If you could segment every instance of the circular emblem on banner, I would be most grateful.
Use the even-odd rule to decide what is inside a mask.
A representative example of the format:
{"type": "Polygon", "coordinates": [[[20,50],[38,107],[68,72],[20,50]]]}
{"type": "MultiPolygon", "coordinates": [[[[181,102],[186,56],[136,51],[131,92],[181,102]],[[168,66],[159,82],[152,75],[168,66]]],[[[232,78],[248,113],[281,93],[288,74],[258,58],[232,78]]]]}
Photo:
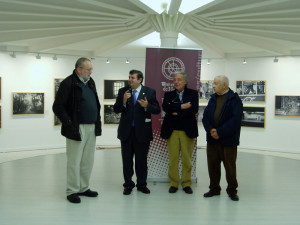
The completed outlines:
{"type": "Polygon", "coordinates": [[[165,60],[162,65],[162,74],[169,80],[173,80],[172,74],[177,71],[185,71],[185,67],[184,64],[179,58],[175,57],[170,57],[165,60]]]}

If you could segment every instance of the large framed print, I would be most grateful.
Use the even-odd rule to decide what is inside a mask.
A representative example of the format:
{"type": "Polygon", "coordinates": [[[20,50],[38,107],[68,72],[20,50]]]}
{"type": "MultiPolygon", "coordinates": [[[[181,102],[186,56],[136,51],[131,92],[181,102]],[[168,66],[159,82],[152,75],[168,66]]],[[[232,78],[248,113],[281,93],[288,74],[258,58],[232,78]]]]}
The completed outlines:
{"type": "Polygon", "coordinates": [[[252,107],[244,106],[243,109],[242,126],[246,127],[261,128],[265,128],[265,107],[252,107]]]}
{"type": "Polygon", "coordinates": [[[236,82],[236,90],[242,101],[247,102],[265,102],[266,88],[266,81],[262,80],[239,80],[237,81],[236,82]]]}
{"type": "Polygon", "coordinates": [[[18,92],[13,92],[12,94],[12,98],[13,104],[12,102],[13,107],[12,112],[13,115],[39,115],[44,114],[44,108],[45,94],[43,93],[36,93],[28,92],[24,93],[18,92]]]}
{"type": "Polygon", "coordinates": [[[300,115],[300,96],[290,96],[284,95],[286,96],[280,96],[276,95],[275,98],[275,116],[297,117],[299,117],[300,115]]]}
{"type": "Polygon", "coordinates": [[[116,114],[113,109],[113,105],[111,104],[109,105],[104,105],[104,124],[109,125],[115,125],[119,124],[121,116],[121,113],[116,114]]]}
{"type": "Polygon", "coordinates": [[[198,115],[198,124],[202,124],[203,114],[206,107],[207,106],[199,106],[198,115]]]}
{"type": "Polygon", "coordinates": [[[128,80],[104,80],[104,100],[115,100],[118,94],[119,89],[128,85],[128,80]]]}
{"type": "MultiPolygon", "coordinates": [[[[55,99],[57,91],[58,91],[60,84],[64,79],[65,78],[55,78],[54,81],[54,99],[55,99]]],[[[58,117],[54,114],[54,126],[58,126],[62,124],[58,117]]]]}
{"type": "Polygon", "coordinates": [[[200,83],[200,99],[198,100],[203,101],[207,101],[209,100],[211,95],[214,93],[213,90],[213,80],[201,80],[200,83]]]}

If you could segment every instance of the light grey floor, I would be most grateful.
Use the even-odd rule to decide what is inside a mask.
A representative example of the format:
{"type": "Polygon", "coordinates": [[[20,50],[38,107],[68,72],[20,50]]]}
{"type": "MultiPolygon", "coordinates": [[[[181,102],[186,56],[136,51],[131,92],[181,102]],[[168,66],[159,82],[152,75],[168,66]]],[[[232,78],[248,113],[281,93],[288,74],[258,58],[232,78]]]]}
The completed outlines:
{"type": "Polygon", "coordinates": [[[198,184],[193,184],[194,194],[188,195],[181,190],[175,194],[168,194],[169,183],[149,183],[150,195],[143,194],[134,190],[130,196],[122,195],[122,173],[120,149],[96,150],[96,158],[91,183],[91,189],[99,191],[100,195],[96,198],[82,197],[81,204],[70,204],[65,197],[65,164],[66,158],[64,153],[50,154],[0,163],[0,225],[48,225],[52,224],[61,225],[102,224],[109,225],[113,224],[166,225],[191,225],[206,224],[211,225],[224,224],[237,225],[252,224],[273,225],[282,224],[287,225],[300,224],[300,181],[299,177],[300,167],[300,160],[240,152],[238,154],[238,175],[240,202],[233,202],[226,195],[226,181],[223,175],[221,184],[223,188],[222,195],[208,199],[203,198],[203,193],[208,190],[209,180],[207,172],[206,155],[204,150],[198,150],[197,167],[198,184]]]}

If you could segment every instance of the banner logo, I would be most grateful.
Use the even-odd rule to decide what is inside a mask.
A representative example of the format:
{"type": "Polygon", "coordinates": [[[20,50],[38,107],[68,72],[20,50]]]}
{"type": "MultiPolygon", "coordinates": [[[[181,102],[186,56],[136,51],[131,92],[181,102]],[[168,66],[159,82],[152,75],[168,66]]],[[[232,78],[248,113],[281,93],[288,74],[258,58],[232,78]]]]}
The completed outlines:
{"type": "Polygon", "coordinates": [[[166,79],[167,78],[169,80],[173,80],[172,74],[177,71],[185,71],[185,67],[184,64],[179,58],[175,57],[170,57],[165,60],[162,65],[162,73],[166,79]]]}

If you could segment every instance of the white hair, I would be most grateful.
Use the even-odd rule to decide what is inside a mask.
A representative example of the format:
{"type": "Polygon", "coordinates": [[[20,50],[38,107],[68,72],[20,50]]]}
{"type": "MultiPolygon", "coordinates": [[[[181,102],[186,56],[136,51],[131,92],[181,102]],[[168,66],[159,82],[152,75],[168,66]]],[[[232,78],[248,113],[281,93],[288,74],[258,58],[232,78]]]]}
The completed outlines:
{"type": "Polygon", "coordinates": [[[229,81],[228,77],[227,77],[224,75],[217,75],[219,76],[214,77],[218,79],[228,87],[229,87],[229,81]]]}

